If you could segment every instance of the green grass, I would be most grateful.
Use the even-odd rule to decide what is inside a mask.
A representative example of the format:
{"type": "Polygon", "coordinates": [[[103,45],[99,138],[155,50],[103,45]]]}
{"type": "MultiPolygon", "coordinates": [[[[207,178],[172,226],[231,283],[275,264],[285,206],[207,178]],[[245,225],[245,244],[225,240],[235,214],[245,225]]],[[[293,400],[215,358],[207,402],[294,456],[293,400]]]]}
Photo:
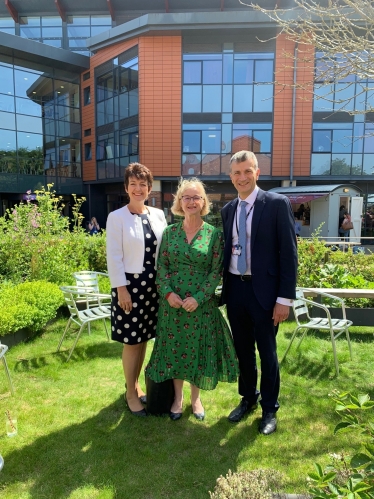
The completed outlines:
{"type": "MultiPolygon", "coordinates": [[[[69,364],[65,362],[72,337],[66,340],[60,353],[54,352],[67,319],[62,318],[47,328],[43,334],[32,342],[14,347],[8,352],[7,357],[16,391],[16,397],[6,397],[6,379],[0,366],[0,409],[3,415],[0,423],[0,451],[6,464],[0,475],[0,495],[2,499],[199,499],[208,498],[218,476],[233,471],[260,468],[276,468],[286,475],[287,492],[306,492],[306,474],[313,469],[313,462],[328,463],[328,453],[359,449],[359,440],[351,434],[332,435],[334,426],[339,420],[329,395],[334,390],[367,393],[374,397],[372,360],[373,330],[368,328],[351,328],[354,360],[350,360],[346,340],[338,339],[338,354],[341,372],[336,380],[330,341],[318,334],[306,338],[298,351],[294,345],[281,371],[281,392],[278,431],[267,437],[258,434],[259,410],[234,426],[227,421],[228,412],[239,402],[236,384],[220,384],[215,391],[201,393],[207,416],[204,422],[197,422],[192,415],[188,391],[185,386],[185,402],[183,418],[175,423],[166,417],[135,418],[127,411],[123,398],[124,382],[121,364],[121,344],[107,341],[102,325],[93,326],[91,337],[84,333],[69,364]],[[7,409],[18,416],[18,435],[12,438],[6,437],[4,413],[7,409]]],[[[293,328],[293,322],[282,325],[279,335],[279,356],[284,352],[293,328]]],[[[148,348],[148,357],[154,344],[150,341],[148,348]]]]}

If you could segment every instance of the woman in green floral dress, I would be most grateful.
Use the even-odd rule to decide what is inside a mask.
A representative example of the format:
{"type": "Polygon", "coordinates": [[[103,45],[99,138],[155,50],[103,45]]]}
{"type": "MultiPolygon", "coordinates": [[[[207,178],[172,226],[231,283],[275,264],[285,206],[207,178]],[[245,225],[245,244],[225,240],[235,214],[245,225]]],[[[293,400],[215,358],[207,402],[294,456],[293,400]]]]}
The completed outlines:
{"type": "Polygon", "coordinates": [[[196,419],[202,420],[205,414],[199,395],[200,389],[213,390],[219,381],[236,382],[238,371],[238,365],[230,331],[218,307],[215,290],[221,278],[223,254],[223,240],[221,231],[203,221],[201,217],[208,213],[210,204],[203,185],[197,178],[182,180],[179,185],[172,209],[173,214],[185,216],[183,221],[167,227],[164,231],[159,253],[156,282],[160,296],[160,303],[155,344],[150,361],[146,368],[146,375],[157,383],[172,378],[174,383],[175,397],[170,414],[172,420],[180,419],[182,415],[183,393],[183,381],[191,382],[191,404],[196,419]]]}

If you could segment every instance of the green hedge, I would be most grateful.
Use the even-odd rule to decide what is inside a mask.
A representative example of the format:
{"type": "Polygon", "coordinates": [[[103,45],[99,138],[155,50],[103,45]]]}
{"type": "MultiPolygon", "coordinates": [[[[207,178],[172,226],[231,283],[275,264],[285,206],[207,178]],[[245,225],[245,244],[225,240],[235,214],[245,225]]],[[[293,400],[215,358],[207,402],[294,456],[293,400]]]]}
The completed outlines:
{"type": "Polygon", "coordinates": [[[0,336],[10,333],[13,333],[22,328],[27,328],[33,331],[37,331],[41,329],[46,325],[48,321],[54,318],[58,309],[64,302],[63,294],[56,284],[43,281],[27,282],[14,286],[7,284],[2,286],[0,296],[0,309],[1,313],[0,330],[0,336]]]}

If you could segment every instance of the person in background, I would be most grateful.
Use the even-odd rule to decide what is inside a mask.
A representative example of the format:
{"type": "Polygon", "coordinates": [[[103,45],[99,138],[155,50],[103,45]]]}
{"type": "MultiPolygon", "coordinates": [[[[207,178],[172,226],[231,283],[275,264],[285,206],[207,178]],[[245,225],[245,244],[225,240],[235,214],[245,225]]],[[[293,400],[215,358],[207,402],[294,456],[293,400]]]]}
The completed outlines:
{"type": "Polygon", "coordinates": [[[182,216],[183,220],[167,227],[163,235],[158,263],[157,282],[161,300],[157,328],[156,339],[152,355],[145,373],[156,383],[169,379],[173,379],[175,398],[170,411],[170,418],[174,421],[182,418],[183,406],[183,382],[188,381],[191,386],[191,398],[192,412],[197,420],[204,420],[205,412],[200,399],[200,389],[213,390],[219,381],[236,382],[238,373],[237,361],[230,331],[218,307],[218,301],[215,296],[215,290],[220,281],[222,273],[223,243],[222,231],[203,221],[202,216],[209,214],[210,204],[202,182],[196,178],[180,181],[172,208],[173,214],[182,216]]]}
{"type": "Polygon", "coordinates": [[[300,221],[303,217],[303,213],[304,215],[305,209],[304,204],[300,204],[300,205],[296,213],[297,213],[297,217],[300,221]]]}
{"type": "Polygon", "coordinates": [[[92,217],[90,223],[89,221],[88,227],[90,235],[92,235],[96,234],[100,231],[100,227],[95,217],[92,217]]]}
{"type": "Polygon", "coordinates": [[[296,216],[295,219],[294,223],[295,229],[295,233],[297,238],[300,237],[301,229],[301,225],[298,219],[297,218],[296,216]]]}
{"type": "Polygon", "coordinates": [[[156,263],[163,231],[167,224],[162,210],[145,205],[152,188],[153,176],[148,168],[138,163],[132,163],[125,170],[124,186],[130,200],[127,205],[110,213],[107,222],[107,262],[112,291],[112,339],[123,344],[122,362],[126,383],[125,401],[134,416],[147,416],[142,404],[146,402],[146,397],[139,383],[139,377],[145,357],[147,342],[155,336],[158,311],[158,295],[155,282],[156,276],[156,263]]]}

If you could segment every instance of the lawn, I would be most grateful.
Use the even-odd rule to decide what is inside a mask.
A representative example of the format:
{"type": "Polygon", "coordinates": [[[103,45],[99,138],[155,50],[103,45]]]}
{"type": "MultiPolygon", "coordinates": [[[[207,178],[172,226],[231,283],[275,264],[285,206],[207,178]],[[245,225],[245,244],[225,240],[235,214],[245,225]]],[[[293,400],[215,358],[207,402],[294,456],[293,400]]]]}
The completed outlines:
{"type": "MultiPolygon", "coordinates": [[[[124,382],[121,364],[121,345],[107,341],[102,325],[93,325],[91,337],[84,333],[70,361],[66,363],[67,349],[72,343],[72,336],[65,341],[59,354],[55,350],[67,318],[60,318],[47,328],[42,335],[31,342],[14,347],[8,352],[7,357],[16,391],[16,397],[6,397],[6,379],[0,366],[0,406],[3,422],[0,426],[0,451],[6,463],[0,475],[0,495],[2,499],[208,499],[218,476],[233,471],[260,468],[276,468],[286,475],[286,492],[306,492],[306,477],[316,460],[325,465],[328,461],[328,453],[359,449],[359,441],[350,434],[333,435],[333,429],[339,418],[334,412],[334,404],[329,396],[334,390],[368,394],[374,399],[372,357],[373,330],[368,328],[350,328],[354,360],[350,360],[346,340],[338,339],[338,355],[340,366],[340,378],[336,378],[330,341],[318,334],[306,338],[298,351],[293,346],[281,371],[281,392],[278,431],[268,437],[257,434],[260,409],[236,425],[230,424],[226,417],[239,401],[236,384],[220,384],[215,391],[201,393],[207,416],[204,422],[197,422],[192,414],[188,391],[186,386],[184,412],[182,420],[173,423],[168,417],[134,418],[126,408],[123,397],[124,382]],[[6,437],[4,414],[7,409],[18,417],[18,435],[12,438],[6,437]]],[[[284,323],[279,332],[278,349],[281,357],[289,341],[294,323],[284,323]]],[[[148,357],[153,345],[151,341],[148,346],[148,357]]]]}

